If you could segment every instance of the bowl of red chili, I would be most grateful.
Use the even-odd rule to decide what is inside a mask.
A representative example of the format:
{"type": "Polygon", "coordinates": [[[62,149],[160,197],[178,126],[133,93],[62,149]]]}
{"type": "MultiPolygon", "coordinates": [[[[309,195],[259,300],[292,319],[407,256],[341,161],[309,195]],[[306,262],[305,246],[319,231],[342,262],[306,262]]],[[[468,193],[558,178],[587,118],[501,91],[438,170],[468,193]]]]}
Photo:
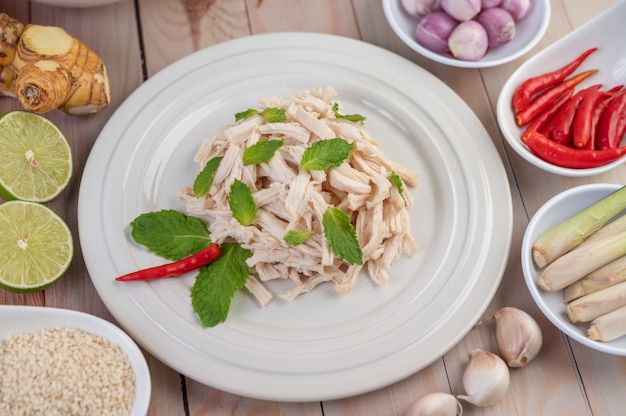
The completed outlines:
{"type": "Polygon", "coordinates": [[[626,13],[626,2],[620,2],[535,55],[517,68],[504,85],[498,98],[497,115],[501,131],[510,146],[526,161],[546,171],[563,176],[578,177],[597,175],[622,165],[626,160],[626,142],[623,137],[626,130],[626,79],[625,75],[626,51],[615,39],[626,38],[626,29],[620,17],[626,13]]]}

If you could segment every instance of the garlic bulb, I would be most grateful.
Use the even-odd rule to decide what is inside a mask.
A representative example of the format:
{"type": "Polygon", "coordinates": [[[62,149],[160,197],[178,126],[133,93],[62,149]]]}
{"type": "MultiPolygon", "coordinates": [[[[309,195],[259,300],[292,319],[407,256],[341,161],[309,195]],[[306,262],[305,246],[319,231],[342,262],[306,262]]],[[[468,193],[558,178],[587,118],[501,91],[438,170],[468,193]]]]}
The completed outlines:
{"type": "Polygon", "coordinates": [[[464,371],[462,380],[466,395],[458,395],[457,398],[481,407],[486,407],[494,404],[503,399],[508,390],[510,377],[507,365],[500,357],[490,352],[479,349],[475,349],[470,354],[469,363],[464,371]]]}
{"type": "Polygon", "coordinates": [[[541,329],[535,320],[527,313],[520,309],[512,307],[504,307],[490,316],[496,320],[496,333],[497,343],[502,357],[510,367],[523,367],[529,362],[536,357],[542,346],[543,339],[541,329]]]}
{"type": "Polygon", "coordinates": [[[463,410],[461,403],[452,394],[441,392],[434,392],[421,397],[412,403],[405,414],[405,416],[462,416],[463,410]]]}

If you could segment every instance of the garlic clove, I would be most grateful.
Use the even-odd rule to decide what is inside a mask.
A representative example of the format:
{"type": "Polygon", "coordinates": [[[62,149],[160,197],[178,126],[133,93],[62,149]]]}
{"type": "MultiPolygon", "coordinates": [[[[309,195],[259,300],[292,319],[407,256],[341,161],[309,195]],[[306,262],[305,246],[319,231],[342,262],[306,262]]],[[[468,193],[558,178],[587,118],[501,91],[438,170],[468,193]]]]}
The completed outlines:
{"type": "Polygon", "coordinates": [[[414,401],[407,410],[404,416],[462,416],[463,412],[463,409],[461,404],[456,397],[451,394],[442,392],[433,392],[435,393],[430,393],[414,401]]]}
{"type": "Polygon", "coordinates": [[[523,367],[536,357],[541,349],[543,340],[541,329],[537,323],[529,314],[522,310],[514,307],[504,307],[490,316],[496,320],[496,337],[501,356],[507,363],[511,367],[523,367]]]}
{"type": "Polygon", "coordinates": [[[479,349],[475,349],[470,354],[468,365],[464,371],[462,380],[466,395],[458,395],[457,398],[463,400],[480,407],[485,407],[493,405],[504,398],[508,390],[510,378],[508,365],[499,356],[490,352],[479,349]]]}

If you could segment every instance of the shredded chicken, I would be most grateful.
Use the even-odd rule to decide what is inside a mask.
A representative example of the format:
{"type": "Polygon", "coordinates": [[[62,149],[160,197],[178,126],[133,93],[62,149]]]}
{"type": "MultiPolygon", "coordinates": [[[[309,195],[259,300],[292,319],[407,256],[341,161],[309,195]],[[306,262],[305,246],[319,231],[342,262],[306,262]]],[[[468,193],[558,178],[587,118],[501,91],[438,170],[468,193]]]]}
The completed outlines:
{"type": "Polygon", "coordinates": [[[390,280],[389,269],[401,254],[415,255],[418,247],[410,233],[410,219],[406,208],[413,202],[406,191],[401,195],[390,179],[393,170],[400,178],[404,187],[418,185],[418,176],[405,167],[384,159],[379,143],[372,138],[362,124],[335,117],[332,104],[342,105],[336,99],[337,93],[332,87],[303,92],[288,99],[278,97],[261,100],[262,106],[284,108],[288,120],[280,123],[268,123],[258,114],[218,130],[203,140],[194,158],[201,168],[213,157],[223,156],[207,195],[197,198],[190,187],[182,186],[179,193],[190,213],[209,216],[209,228],[213,241],[218,243],[234,240],[252,253],[247,262],[254,272],[245,286],[263,306],[275,296],[266,285],[274,279],[290,279],[294,286],[278,296],[289,301],[325,282],[333,281],[337,292],[346,293],[353,287],[362,269],[380,286],[390,280]],[[351,265],[335,256],[323,235],[322,220],[325,211],[333,205],[347,213],[355,228],[363,256],[363,265],[351,265]],[[339,136],[353,145],[352,154],[340,166],[326,170],[299,170],[300,160],[306,148],[314,142],[339,136]],[[258,213],[250,226],[243,226],[233,217],[228,204],[228,192],[235,179],[242,181],[252,190],[258,213]],[[247,166],[243,164],[243,151],[259,141],[281,139],[285,143],[268,162],[247,166]],[[289,245],[283,239],[289,230],[308,230],[316,233],[299,246],[289,245]]]}

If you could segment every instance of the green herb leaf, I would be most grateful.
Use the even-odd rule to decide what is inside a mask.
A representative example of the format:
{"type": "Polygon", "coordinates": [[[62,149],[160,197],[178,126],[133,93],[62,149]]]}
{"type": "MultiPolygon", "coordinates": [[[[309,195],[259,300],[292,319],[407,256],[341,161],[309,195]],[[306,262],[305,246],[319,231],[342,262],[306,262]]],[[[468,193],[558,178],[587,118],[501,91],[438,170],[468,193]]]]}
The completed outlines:
{"type": "Polygon", "coordinates": [[[286,112],[284,109],[272,107],[267,107],[261,112],[261,116],[269,123],[277,123],[286,121],[286,112]]]}
{"type": "Polygon", "coordinates": [[[393,171],[392,171],[389,178],[392,183],[396,188],[400,194],[403,198],[404,200],[403,188],[403,184],[401,178],[393,171]]]}
{"type": "Polygon", "coordinates": [[[234,218],[242,225],[246,226],[250,225],[256,216],[257,208],[250,188],[244,183],[237,179],[235,179],[230,189],[228,203],[234,218]]]}
{"type": "Polygon", "coordinates": [[[345,140],[341,138],[335,138],[318,141],[313,143],[304,151],[300,164],[300,168],[304,170],[322,170],[341,165],[349,156],[353,148],[353,144],[349,143],[345,140]]]}
{"type": "Polygon", "coordinates": [[[219,246],[222,252],[221,256],[212,263],[200,269],[191,291],[191,300],[194,311],[198,316],[205,327],[212,327],[226,320],[232,299],[235,292],[244,286],[251,272],[250,267],[245,263],[251,253],[236,243],[224,243],[219,246]]]}
{"type": "Polygon", "coordinates": [[[157,212],[143,213],[131,223],[131,235],[135,242],[144,246],[150,251],[164,258],[175,261],[196,253],[207,247],[211,244],[211,236],[205,222],[196,217],[188,216],[176,210],[162,210],[157,212]]]}
{"type": "Polygon", "coordinates": [[[203,170],[199,173],[194,182],[193,186],[193,190],[196,197],[202,197],[209,191],[213,181],[214,176],[218,168],[220,163],[223,158],[222,156],[216,156],[208,161],[203,170]]]}
{"type": "Polygon", "coordinates": [[[334,103],[332,107],[334,114],[337,119],[346,119],[353,122],[357,122],[363,124],[366,118],[363,116],[359,114],[355,114],[343,115],[338,112],[339,107],[337,103],[334,103]]]}
{"type": "Polygon", "coordinates": [[[284,237],[284,240],[288,245],[297,246],[305,242],[307,239],[316,234],[314,231],[302,230],[289,230],[284,237]]]}
{"type": "Polygon", "coordinates": [[[283,140],[263,140],[245,149],[243,159],[244,165],[252,165],[266,162],[272,158],[277,150],[284,144],[283,140]]]}
{"type": "Polygon", "coordinates": [[[329,207],[324,214],[322,222],[324,231],[324,236],[328,241],[332,251],[335,255],[351,264],[363,265],[362,252],[358,242],[355,229],[347,214],[338,208],[333,207],[329,207]]]}
{"type": "Polygon", "coordinates": [[[259,113],[258,112],[258,111],[254,109],[247,109],[247,110],[235,114],[235,120],[236,122],[253,116],[259,113]]]}

